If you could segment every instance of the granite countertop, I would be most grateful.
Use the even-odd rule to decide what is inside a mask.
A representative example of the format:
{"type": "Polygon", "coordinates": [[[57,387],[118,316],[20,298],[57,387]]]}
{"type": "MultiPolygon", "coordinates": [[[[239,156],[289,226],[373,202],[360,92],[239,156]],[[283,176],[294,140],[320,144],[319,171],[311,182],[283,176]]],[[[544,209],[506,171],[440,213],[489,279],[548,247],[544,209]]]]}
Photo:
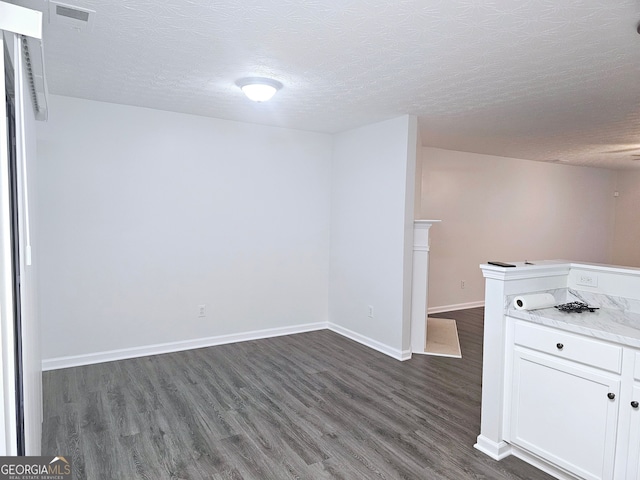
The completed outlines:
{"type": "Polygon", "coordinates": [[[535,310],[516,310],[512,307],[506,309],[506,314],[511,317],[528,321],[613,342],[633,347],[640,348],[640,314],[618,309],[602,308],[594,312],[570,313],[561,311],[553,307],[535,310]]]}

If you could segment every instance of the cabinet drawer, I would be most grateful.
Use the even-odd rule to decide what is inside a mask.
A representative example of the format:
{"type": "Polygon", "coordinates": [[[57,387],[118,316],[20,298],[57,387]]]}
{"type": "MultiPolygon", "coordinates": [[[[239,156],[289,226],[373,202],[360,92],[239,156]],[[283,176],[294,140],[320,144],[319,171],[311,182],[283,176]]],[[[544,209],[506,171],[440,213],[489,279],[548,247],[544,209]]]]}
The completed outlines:
{"type": "MultiPolygon", "coordinates": [[[[551,328],[526,322],[515,321],[514,340],[515,344],[562,358],[578,362],[615,373],[621,373],[622,353],[622,348],[611,344],[551,328]]],[[[636,374],[640,373],[636,366],[636,374]]]]}

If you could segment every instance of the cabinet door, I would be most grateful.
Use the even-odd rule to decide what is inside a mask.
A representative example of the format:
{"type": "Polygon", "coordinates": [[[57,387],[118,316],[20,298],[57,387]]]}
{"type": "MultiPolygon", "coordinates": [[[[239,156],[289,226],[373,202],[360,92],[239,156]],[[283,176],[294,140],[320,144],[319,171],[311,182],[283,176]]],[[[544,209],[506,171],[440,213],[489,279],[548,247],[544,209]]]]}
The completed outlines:
{"type": "Polygon", "coordinates": [[[511,395],[510,441],[515,444],[585,479],[610,479],[613,474],[620,385],[619,377],[600,372],[596,370],[516,348],[513,360],[513,381],[511,395]]]}
{"type": "Polygon", "coordinates": [[[627,406],[631,409],[630,428],[629,457],[627,468],[627,474],[626,478],[629,480],[640,480],[640,383],[636,383],[633,389],[632,402],[638,402],[627,406]]]}

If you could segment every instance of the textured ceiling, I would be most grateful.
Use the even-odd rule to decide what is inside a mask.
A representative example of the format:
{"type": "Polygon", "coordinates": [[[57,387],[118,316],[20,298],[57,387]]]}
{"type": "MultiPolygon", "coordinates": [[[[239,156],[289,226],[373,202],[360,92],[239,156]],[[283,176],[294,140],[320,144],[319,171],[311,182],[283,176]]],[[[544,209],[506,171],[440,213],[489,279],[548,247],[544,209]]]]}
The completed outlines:
{"type": "MultiPolygon", "coordinates": [[[[621,168],[640,168],[632,154],[640,154],[640,35],[635,31],[640,18],[640,0],[128,0],[65,0],[68,4],[96,10],[92,31],[79,31],[60,24],[45,24],[45,60],[50,93],[235,120],[332,133],[408,113],[418,115],[423,145],[519,158],[621,168]],[[246,99],[234,83],[244,76],[269,76],[285,85],[270,103],[256,104],[246,99]]],[[[19,4],[49,12],[47,3],[41,0],[16,0],[19,4]]]]}

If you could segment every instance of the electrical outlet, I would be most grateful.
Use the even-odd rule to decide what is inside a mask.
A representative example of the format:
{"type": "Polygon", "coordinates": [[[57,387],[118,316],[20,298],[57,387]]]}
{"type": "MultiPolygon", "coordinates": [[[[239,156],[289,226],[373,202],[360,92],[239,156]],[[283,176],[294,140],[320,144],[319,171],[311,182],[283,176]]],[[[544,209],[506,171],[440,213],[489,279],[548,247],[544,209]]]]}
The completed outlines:
{"type": "Polygon", "coordinates": [[[203,304],[198,306],[198,317],[206,317],[206,305],[203,304]]]}
{"type": "Polygon", "coordinates": [[[597,287],[598,283],[598,279],[597,275],[586,273],[578,273],[578,275],[576,283],[579,285],[594,287],[597,287]]]}
{"type": "Polygon", "coordinates": [[[374,316],[374,310],[373,306],[369,305],[368,308],[368,316],[369,318],[373,318],[374,316]]]}
{"type": "Polygon", "coordinates": [[[460,284],[460,288],[463,289],[465,289],[465,281],[463,280],[461,280],[460,284]]]}

